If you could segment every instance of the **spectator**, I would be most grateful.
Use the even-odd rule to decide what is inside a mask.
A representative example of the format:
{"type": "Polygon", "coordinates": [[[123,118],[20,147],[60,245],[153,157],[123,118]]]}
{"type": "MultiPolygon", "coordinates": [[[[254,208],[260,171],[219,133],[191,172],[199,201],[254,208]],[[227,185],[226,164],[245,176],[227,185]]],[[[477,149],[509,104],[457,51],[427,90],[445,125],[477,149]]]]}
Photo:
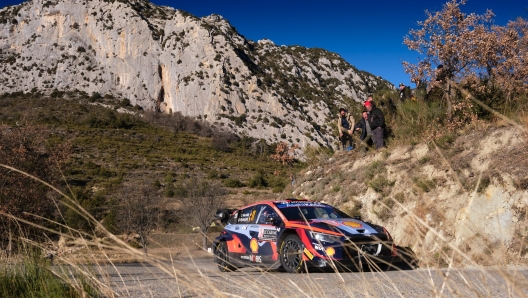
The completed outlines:
{"type": "Polygon", "coordinates": [[[403,81],[402,83],[399,84],[399,90],[400,102],[404,102],[406,100],[411,99],[412,95],[412,93],[410,87],[404,85],[403,81]]]}
{"type": "Polygon", "coordinates": [[[352,146],[352,139],[353,129],[352,125],[354,124],[354,120],[352,116],[343,108],[342,107],[339,111],[340,115],[338,121],[339,139],[341,142],[342,150],[345,150],[347,142],[348,142],[350,147],[349,146],[350,150],[352,146]]]}
{"type": "Polygon", "coordinates": [[[360,137],[361,143],[359,144],[360,150],[360,151],[365,152],[369,146],[368,142],[372,140],[372,132],[370,128],[370,124],[368,118],[368,114],[367,110],[362,112],[362,117],[359,121],[354,127],[355,132],[356,131],[361,131],[361,133],[360,137]]]}
{"type": "Polygon", "coordinates": [[[374,101],[373,100],[373,96],[374,95],[370,94],[366,97],[368,98],[364,101],[363,106],[365,106],[365,103],[368,102],[369,102],[374,105],[375,108],[376,106],[376,105],[374,101]]]}
{"type": "Polygon", "coordinates": [[[385,122],[383,113],[380,109],[375,107],[370,103],[366,101],[365,106],[369,114],[368,119],[370,124],[370,128],[372,132],[372,138],[377,150],[384,147],[384,132],[385,122]]]}

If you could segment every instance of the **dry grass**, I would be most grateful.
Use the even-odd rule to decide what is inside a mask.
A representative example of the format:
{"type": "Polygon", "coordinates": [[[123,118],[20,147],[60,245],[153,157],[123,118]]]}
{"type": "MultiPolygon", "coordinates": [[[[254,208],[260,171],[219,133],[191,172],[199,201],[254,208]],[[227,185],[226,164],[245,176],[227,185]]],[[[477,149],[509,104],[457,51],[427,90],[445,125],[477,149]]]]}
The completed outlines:
{"type": "MultiPolygon", "coordinates": [[[[77,252],[57,255],[53,272],[61,281],[70,285],[78,291],[80,296],[88,296],[81,283],[87,283],[105,297],[265,297],[278,297],[393,296],[416,297],[470,296],[483,297],[495,296],[510,297],[528,297],[528,274],[523,259],[528,251],[526,239],[526,225],[516,231],[517,236],[510,247],[518,247],[515,252],[509,251],[505,245],[477,234],[458,244],[453,241],[453,236],[446,227],[446,214],[434,200],[417,200],[408,192],[398,191],[393,194],[385,196],[376,203],[390,221],[395,216],[406,220],[405,236],[414,249],[400,249],[403,254],[409,254],[409,261],[418,259],[420,266],[419,270],[405,270],[412,265],[395,267],[387,272],[371,263],[364,264],[365,272],[349,272],[345,270],[331,270],[325,273],[312,272],[302,275],[295,275],[282,272],[270,272],[257,267],[240,270],[235,272],[221,273],[207,269],[203,262],[212,263],[213,259],[209,254],[198,248],[199,238],[194,240],[196,234],[181,238],[177,247],[170,244],[179,240],[169,241],[158,235],[151,238],[153,243],[149,256],[111,233],[72,200],[67,200],[81,216],[90,221],[97,231],[98,237],[63,227],[64,233],[41,227],[48,234],[54,233],[66,239],[78,241],[77,252]],[[144,267],[130,271],[122,262],[140,262],[144,267]],[[517,267],[507,267],[513,263],[522,264],[517,267]]],[[[322,179],[311,187],[317,188],[316,194],[321,197],[326,191],[337,195],[350,191],[351,184],[334,193],[336,185],[331,179],[322,179]]],[[[385,173],[388,162],[380,161],[364,169],[362,174],[374,179],[377,168],[385,173]]],[[[348,198],[349,207],[356,213],[364,214],[369,210],[362,199],[348,198]]],[[[327,170],[313,170],[318,175],[330,174],[342,184],[348,182],[346,175],[338,175],[329,170],[330,164],[323,163],[327,170]]],[[[461,186],[460,191],[473,198],[481,191],[482,175],[478,175],[472,192],[461,186]]],[[[443,160],[447,170],[454,174],[452,181],[460,181],[449,160],[437,146],[436,151],[443,160]]],[[[45,250],[56,243],[35,243],[23,238],[18,239],[25,243],[45,250]]],[[[412,179],[412,168],[408,175],[400,177],[400,183],[416,184],[412,179]]],[[[426,157],[416,163],[423,166],[429,162],[426,157]]],[[[297,183],[309,181],[311,177],[302,177],[297,183]]],[[[520,219],[525,209],[521,208],[516,213],[520,219]]],[[[467,209],[476,208],[470,199],[467,209]]],[[[353,182],[365,185],[364,179],[353,182]]],[[[68,199],[66,194],[54,189],[58,193],[68,199]]],[[[12,258],[1,261],[13,262],[12,258]]],[[[31,221],[22,223],[32,225],[31,221]]]]}

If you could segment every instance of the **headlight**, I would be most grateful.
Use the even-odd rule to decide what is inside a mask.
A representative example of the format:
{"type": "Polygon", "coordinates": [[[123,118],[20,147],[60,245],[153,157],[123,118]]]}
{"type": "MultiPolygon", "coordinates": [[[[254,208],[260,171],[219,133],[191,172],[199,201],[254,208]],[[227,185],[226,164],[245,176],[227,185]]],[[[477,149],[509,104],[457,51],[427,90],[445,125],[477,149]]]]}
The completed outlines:
{"type": "Polygon", "coordinates": [[[332,243],[340,241],[340,237],[338,236],[321,233],[314,232],[312,231],[308,231],[309,234],[311,238],[317,241],[322,242],[327,242],[332,243]]]}

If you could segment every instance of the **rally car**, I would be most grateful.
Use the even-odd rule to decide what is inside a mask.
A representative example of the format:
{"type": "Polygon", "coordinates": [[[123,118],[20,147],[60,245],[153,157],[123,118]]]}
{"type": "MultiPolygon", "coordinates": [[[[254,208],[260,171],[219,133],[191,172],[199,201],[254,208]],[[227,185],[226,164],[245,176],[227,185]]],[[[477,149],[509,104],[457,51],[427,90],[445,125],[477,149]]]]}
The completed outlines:
{"type": "Polygon", "coordinates": [[[265,201],[252,204],[237,210],[225,210],[217,212],[217,216],[226,226],[213,243],[213,251],[215,255],[215,261],[220,271],[232,271],[245,266],[264,266],[275,269],[280,267],[291,273],[298,273],[311,267],[330,268],[335,270],[350,269],[362,269],[365,265],[379,269],[396,262],[402,261],[391,236],[385,228],[363,221],[358,217],[351,217],[334,207],[323,203],[294,199],[288,199],[281,201],[265,201]]]}

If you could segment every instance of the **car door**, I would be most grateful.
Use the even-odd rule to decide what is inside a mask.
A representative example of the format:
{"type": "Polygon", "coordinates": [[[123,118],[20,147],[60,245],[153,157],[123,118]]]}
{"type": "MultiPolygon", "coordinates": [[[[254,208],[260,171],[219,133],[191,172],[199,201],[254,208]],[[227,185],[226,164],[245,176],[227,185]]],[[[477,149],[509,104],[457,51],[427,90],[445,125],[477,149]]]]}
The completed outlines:
{"type": "Polygon", "coordinates": [[[273,216],[278,217],[272,207],[266,204],[261,204],[256,206],[254,223],[249,225],[248,229],[251,237],[250,242],[250,249],[251,253],[249,257],[250,262],[257,263],[263,263],[267,264],[274,263],[278,257],[276,246],[277,234],[277,228],[271,224],[266,222],[266,218],[269,216],[273,216]]]}
{"type": "Polygon", "coordinates": [[[251,245],[253,236],[251,235],[250,228],[255,222],[256,210],[256,206],[252,206],[245,208],[238,211],[238,215],[236,219],[236,223],[231,228],[232,234],[235,239],[233,243],[233,247],[230,248],[230,252],[233,252],[231,256],[236,259],[244,263],[252,263],[253,259],[251,245]]]}

